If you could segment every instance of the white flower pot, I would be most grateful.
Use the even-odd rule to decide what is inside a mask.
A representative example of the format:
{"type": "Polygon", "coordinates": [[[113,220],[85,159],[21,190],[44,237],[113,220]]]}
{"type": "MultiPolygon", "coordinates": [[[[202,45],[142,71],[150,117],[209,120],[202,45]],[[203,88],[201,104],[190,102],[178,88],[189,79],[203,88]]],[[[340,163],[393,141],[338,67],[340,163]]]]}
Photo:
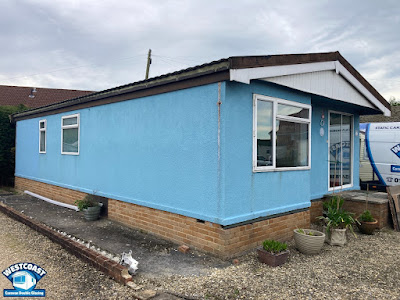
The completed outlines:
{"type": "Polygon", "coordinates": [[[324,232],[326,237],[325,240],[328,244],[336,246],[344,246],[347,242],[346,229],[334,229],[332,228],[331,227],[329,235],[326,231],[326,227],[324,227],[323,232],[324,232]]]}

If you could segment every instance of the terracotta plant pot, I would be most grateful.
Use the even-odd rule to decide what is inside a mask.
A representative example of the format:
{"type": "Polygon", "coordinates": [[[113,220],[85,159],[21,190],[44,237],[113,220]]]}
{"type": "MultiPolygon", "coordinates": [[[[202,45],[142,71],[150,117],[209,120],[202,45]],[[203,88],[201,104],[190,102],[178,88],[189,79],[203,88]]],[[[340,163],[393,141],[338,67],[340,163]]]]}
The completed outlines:
{"type": "Polygon", "coordinates": [[[257,249],[258,254],[258,258],[260,262],[267,264],[272,267],[276,267],[285,263],[288,258],[289,254],[289,250],[284,251],[276,254],[269,252],[268,252],[261,247],[257,249]]]}
{"type": "Polygon", "coordinates": [[[377,229],[378,225],[378,220],[375,219],[373,222],[364,222],[359,220],[360,224],[357,223],[357,226],[360,232],[364,234],[371,235],[373,234],[375,229],[377,229]]]}
{"type": "Polygon", "coordinates": [[[325,239],[325,234],[321,232],[315,230],[309,229],[303,229],[304,233],[299,233],[298,230],[300,229],[295,229],[294,232],[294,238],[296,246],[297,249],[301,252],[305,254],[315,254],[319,253],[324,243],[325,239]],[[307,234],[312,232],[312,235],[307,234]]]}

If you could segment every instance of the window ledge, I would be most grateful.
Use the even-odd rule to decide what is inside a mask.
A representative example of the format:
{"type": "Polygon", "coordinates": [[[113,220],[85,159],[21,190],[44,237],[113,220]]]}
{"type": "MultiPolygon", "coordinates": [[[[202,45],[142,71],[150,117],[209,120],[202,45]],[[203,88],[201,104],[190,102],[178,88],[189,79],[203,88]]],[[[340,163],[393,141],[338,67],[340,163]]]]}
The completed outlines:
{"type": "Polygon", "coordinates": [[[273,172],[290,171],[299,171],[310,170],[311,168],[310,166],[307,166],[303,167],[294,167],[276,168],[263,169],[261,168],[253,168],[253,173],[269,172],[273,172]]]}

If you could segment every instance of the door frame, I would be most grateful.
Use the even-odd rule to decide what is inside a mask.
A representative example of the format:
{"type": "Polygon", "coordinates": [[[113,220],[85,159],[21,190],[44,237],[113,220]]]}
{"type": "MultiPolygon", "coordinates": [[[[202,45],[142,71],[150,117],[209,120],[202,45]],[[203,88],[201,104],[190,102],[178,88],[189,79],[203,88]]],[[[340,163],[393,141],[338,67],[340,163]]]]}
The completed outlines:
{"type": "MultiPolygon", "coordinates": [[[[335,191],[350,188],[354,186],[354,138],[354,116],[353,114],[337,111],[332,110],[328,110],[328,162],[328,191],[335,191]],[[351,164],[350,169],[351,173],[350,184],[342,185],[334,187],[330,187],[330,124],[331,114],[333,113],[352,117],[351,118],[351,130],[350,134],[351,142],[351,147],[350,151],[351,159],[351,164]]],[[[342,175],[341,177],[341,182],[342,180],[342,175]]],[[[340,152],[343,154],[343,151],[340,152]]]]}

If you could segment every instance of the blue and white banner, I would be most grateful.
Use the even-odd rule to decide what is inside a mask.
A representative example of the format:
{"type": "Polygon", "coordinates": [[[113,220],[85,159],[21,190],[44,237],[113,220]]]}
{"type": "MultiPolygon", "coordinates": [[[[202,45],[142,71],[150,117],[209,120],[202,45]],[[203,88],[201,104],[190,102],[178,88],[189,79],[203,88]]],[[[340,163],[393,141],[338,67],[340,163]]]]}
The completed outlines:
{"type": "Polygon", "coordinates": [[[45,289],[35,289],[38,282],[41,278],[47,274],[45,270],[39,266],[33,263],[17,263],[10,266],[1,273],[12,283],[13,289],[3,289],[3,297],[45,297],[45,289]]]}

